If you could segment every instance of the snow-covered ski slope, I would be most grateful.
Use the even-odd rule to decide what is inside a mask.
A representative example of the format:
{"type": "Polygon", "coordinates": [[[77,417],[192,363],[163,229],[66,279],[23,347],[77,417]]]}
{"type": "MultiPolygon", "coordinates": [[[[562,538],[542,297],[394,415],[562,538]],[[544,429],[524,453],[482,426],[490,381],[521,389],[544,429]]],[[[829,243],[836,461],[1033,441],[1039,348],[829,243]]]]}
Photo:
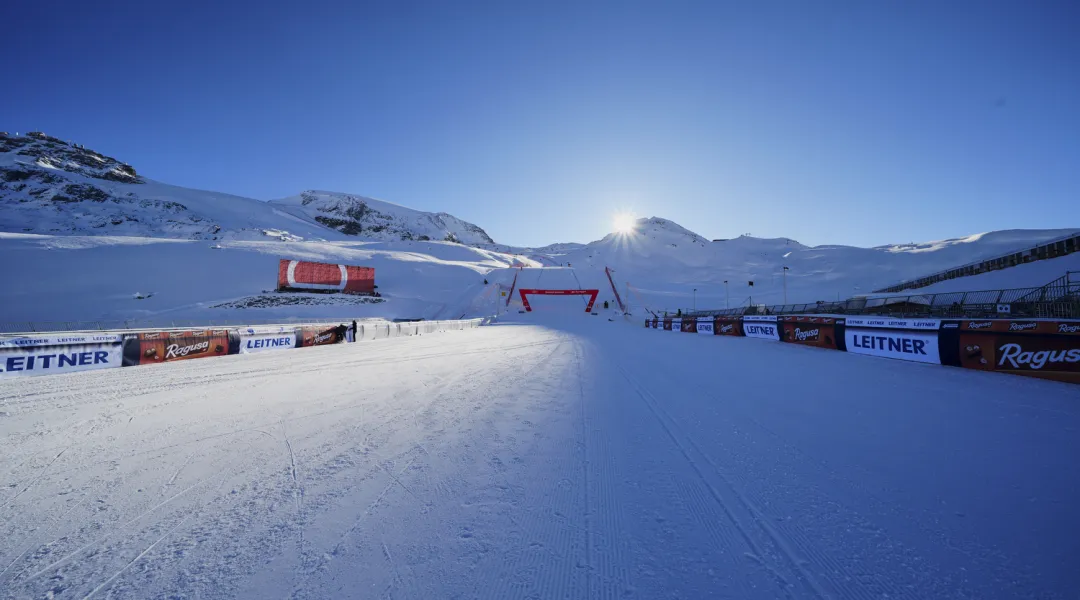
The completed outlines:
{"type": "MultiPolygon", "coordinates": [[[[484,278],[516,264],[536,265],[528,259],[446,242],[316,242],[204,241],[116,236],[48,236],[0,233],[0,256],[4,258],[5,275],[19,285],[0,286],[1,321],[12,322],[75,320],[143,319],[165,323],[172,319],[211,321],[225,319],[237,320],[296,319],[323,317],[350,318],[373,316],[388,318],[459,318],[485,290],[484,278]],[[276,285],[278,260],[284,258],[373,266],[382,303],[366,303],[368,299],[336,295],[305,294],[305,304],[283,304],[252,309],[244,304],[292,301],[272,292],[276,285]]],[[[479,314],[492,314],[489,304],[479,314]]]]}
{"type": "Polygon", "coordinates": [[[475,330],[359,344],[57,376],[33,381],[0,381],[0,598],[485,598],[712,598],[1071,599],[1079,588],[1080,474],[1073,466],[1080,453],[1080,391],[1065,384],[878,359],[743,338],[665,335],[601,318],[537,312],[475,330]]]}

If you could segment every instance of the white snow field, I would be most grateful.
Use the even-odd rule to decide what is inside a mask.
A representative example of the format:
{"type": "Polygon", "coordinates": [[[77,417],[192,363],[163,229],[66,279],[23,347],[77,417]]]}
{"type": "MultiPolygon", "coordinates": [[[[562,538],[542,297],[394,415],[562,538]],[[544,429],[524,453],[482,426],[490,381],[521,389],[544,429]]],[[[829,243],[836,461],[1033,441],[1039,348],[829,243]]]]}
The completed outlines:
{"type": "Polygon", "coordinates": [[[1080,470],[1080,390],[1067,384],[886,360],[757,340],[667,333],[578,313],[573,310],[530,313],[482,329],[356,344],[0,382],[0,598],[28,598],[514,598],[949,599],[1075,598],[1080,587],[1080,470]]]}

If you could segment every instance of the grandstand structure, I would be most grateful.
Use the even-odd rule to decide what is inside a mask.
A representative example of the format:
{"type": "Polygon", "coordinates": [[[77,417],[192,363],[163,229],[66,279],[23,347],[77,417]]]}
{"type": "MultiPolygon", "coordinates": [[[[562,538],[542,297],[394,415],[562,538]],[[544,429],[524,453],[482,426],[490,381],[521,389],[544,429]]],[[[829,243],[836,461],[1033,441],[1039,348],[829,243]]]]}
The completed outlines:
{"type": "Polygon", "coordinates": [[[1045,260],[1067,255],[1080,250],[1080,233],[1075,233],[1042,243],[1032,247],[1007,253],[993,258],[977,261],[937,272],[912,280],[903,281],[885,288],[874,290],[875,294],[898,292],[926,287],[942,281],[1004,269],[1040,260],[1045,260]]]}

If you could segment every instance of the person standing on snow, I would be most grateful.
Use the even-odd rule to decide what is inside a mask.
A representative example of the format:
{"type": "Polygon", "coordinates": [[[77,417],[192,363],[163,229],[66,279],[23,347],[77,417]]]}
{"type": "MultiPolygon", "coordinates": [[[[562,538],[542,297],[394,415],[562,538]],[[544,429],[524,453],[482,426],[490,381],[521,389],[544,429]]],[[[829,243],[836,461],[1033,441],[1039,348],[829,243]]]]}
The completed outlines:
{"type": "Polygon", "coordinates": [[[353,319],[351,326],[351,338],[348,342],[356,342],[356,335],[358,327],[357,325],[357,321],[353,319]]]}

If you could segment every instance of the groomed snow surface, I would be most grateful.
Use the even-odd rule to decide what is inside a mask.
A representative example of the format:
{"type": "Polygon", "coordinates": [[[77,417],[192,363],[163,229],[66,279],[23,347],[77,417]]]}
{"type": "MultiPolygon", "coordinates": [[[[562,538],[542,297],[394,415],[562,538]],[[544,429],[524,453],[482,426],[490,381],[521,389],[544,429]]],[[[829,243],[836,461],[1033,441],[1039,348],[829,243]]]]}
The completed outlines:
{"type": "Polygon", "coordinates": [[[482,329],[384,341],[0,382],[0,598],[644,598],[922,598],[1075,598],[1080,586],[1080,470],[1080,390],[1066,384],[877,359],[758,340],[665,333],[599,317],[535,313],[482,329]]]}

